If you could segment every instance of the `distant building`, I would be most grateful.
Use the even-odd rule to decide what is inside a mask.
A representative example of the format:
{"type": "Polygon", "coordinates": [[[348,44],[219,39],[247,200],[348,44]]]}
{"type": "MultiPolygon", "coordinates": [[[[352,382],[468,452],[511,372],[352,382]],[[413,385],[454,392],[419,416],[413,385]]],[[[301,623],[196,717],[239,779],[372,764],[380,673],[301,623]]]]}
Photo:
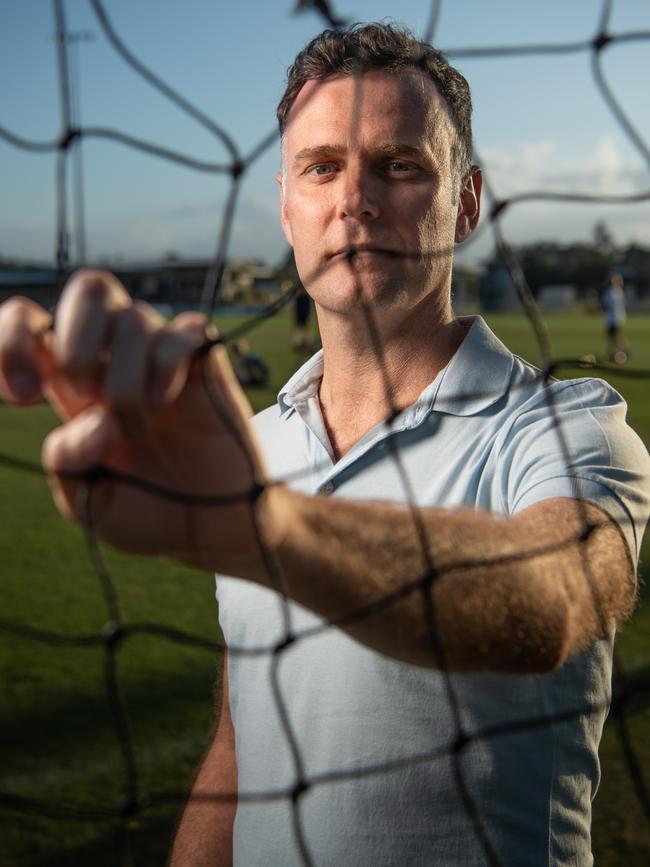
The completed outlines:
{"type": "Polygon", "coordinates": [[[490,263],[479,281],[479,288],[480,310],[487,312],[514,312],[521,309],[520,303],[514,282],[508,270],[503,266],[490,263]]]}
{"type": "Polygon", "coordinates": [[[36,267],[25,267],[23,268],[0,268],[0,303],[15,295],[21,295],[32,299],[48,309],[54,305],[58,297],[59,289],[59,273],[56,269],[36,267]]]}
{"type": "Polygon", "coordinates": [[[264,264],[249,259],[241,258],[228,263],[224,275],[222,286],[222,298],[225,303],[235,303],[239,302],[250,303],[264,303],[277,295],[280,289],[273,270],[264,264]]]}
{"type": "Polygon", "coordinates": [[[537,294],[537,301],[541,310],[548,312],[569,310],[575,306],[577,299],[577,290],[573,285],[565,284],[554,284],[540,287],[537,294]]]}
{"type": "Polygon", "coordinates": [[[454,309],[457,314],[461,314],[465,312],[473,312],[479,309],[480,305],[479,292],[480,270],[474,267],[464,265],[460,266],[455,265],[452,274],[452,300],[454,309]]]}
{"type": "MultiPolygon", "coordinates": [[[[132,295],[152,303],[164,304],[174,309],[198,308],[201,304],[204,284],[210,263],[204,260],[196,261],[186,261],[175,259],[167,262],[116,268],[115,272],[132,295]]],[[[273,270],[258,262],[246,259],[239,259],[229,262],[225,267],[220,289],[219,304],[261,304],[278,294],[279,288],[273,277],[273,270]]]]}
{"type": "MultiPolygon", "coordinates": [[[[161,307],[170,312],[182,309],[196,309],[201,305],[203,289],[210,262],[205,260],[182,260],[174,258],[160,262],[120,264],[108,266],[123,284],[131,296],[161,307]]],[[[237,259],[227,264],[224,270],[219,301],[225,304],[263,304],[277,296],[280,290],[272,269],[258,262],[246,259],[237,259]]],[[[0,302],[18,294],[31,298],[49,309],[56,304],[63,281],[62,276],[56,269],[33,267],[0,268],[0,302]]]]}
{"type": "Polygon", "coordinates": [[[194,308],[200,305],[203,285],[209,265],[205,260],[189,261],[171,259],[163,262],[139,263],[116,266],[112,269],[132,296],[152,304],[164,304],[172,310],[180,308],[194,308]]]}

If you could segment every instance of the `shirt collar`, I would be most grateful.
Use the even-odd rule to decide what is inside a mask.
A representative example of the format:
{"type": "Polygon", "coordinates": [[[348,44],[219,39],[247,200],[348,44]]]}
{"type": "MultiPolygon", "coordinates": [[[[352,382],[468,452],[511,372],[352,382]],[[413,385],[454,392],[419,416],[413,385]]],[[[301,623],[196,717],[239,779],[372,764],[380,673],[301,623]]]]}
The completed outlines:
{"type": "Polygon", "coordinates": [[[515,357],[490,329],[480,316],[460,318],[463,323],[472,325],[464,340],[445,368],[435,377],[441,381],[434,397],[436,411],[462,416],[475,415],[497,402],[507,390],[511,379],[515,357]]]}
{"type": "Polygon", "coordinates": [[[282,416],[289,416],[296,404],[317,396],[320,382],[322,378],[324,365],[323,358],[323,350],[321,349],[298,369],[290,378],[278,394],[278,402],[282,416]]]}
{"type": "MultiPolygon", "coordinates": [[[[401,414],[397,427],[404,428],[415,427],[433,410],[458,416],[472,416],[497,402],[507,390],[511,377],[514,360],[513,355],[495,335],[480,316],[461,317],[461,322],[470,326],[468,333],[456,352],[445,367],[423,391],[417,401],[401,414]]],[[[283,417],[288,417],[297,403],[317,397],[319,384],[323,374],[323,351],[321,350],[295,372],[278,395],[278,403],[283,417]]]]}

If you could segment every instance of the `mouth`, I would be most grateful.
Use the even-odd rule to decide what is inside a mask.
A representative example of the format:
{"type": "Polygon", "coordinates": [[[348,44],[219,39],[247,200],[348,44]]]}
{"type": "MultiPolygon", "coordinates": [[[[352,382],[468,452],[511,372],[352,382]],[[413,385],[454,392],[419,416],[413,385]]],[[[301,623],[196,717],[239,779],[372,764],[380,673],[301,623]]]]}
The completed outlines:
{"type": "Polygon", "coordinates": [[[349,245],[333,252],[328,258],[333,259],[343,259],[352,262],[357,256],[379,256],[391,258],[400,258],[401,254],[393,250],[371,245],[360,244],[362,245],[349,245]]]}

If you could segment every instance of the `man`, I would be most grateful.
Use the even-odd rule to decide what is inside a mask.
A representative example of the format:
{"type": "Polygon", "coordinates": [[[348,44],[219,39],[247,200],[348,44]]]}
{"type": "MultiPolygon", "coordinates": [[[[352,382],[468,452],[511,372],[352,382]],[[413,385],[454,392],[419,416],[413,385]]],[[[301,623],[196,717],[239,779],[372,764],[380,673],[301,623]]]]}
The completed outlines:
{"type": "Polygon", "coordinates": [[[63,295],[52,335],[49,316],[27,300],[13,301],[0,314],[0,384],[6,397],[23,405],[47,396],[66,422],[44,444],[43,457],[61,511],[77,518],[88,504],[97,534],[126,550],[168,555],[232,578],[218,578],[221,623],[229,648],[219,726],[181,823],[172,856],[173,865],[483,865],[590,864],[590,802],[598,782],[597,746],[606,710],[613,631],[634,605],[634,567],[648,510],[649,456],[624,421],[625,404],[605,383],[589,380],[543,385],[539,372],[510,354],[478,318],[456,320],[449,305],[453,245],[466,239],[478,221],[481,177],[471,166],[470,100],[466,82],[438,53],[388,25],[370,25],[321,35],[297,57],[278,113],[284,141],[280,217],[303,283],[315,302],[324,349],[283,388],[277,405],[248,423],[248,408],[221,350],[196,354],[205,342],[204,322],[193,313],[166,324],[147,306],[134,306],[114,278],[94,271],[75,276],[63,295]],[[114,476],[93,484],[83,473],[99,464],[188,496],[183,503],[114,476]],[[537,727],[516,723],[558,717],[537,727]]]}
{"type": "Polygon", "coordinates": [[[601,301],[604,315],[607,344],[607,358],[614,363],[626,363],[628,356],[627,348],[623,336],[623,329],[626,319],[626,303],[623,277],[618,273],[612,273],[608,285],[603,291],[601,301]]]}

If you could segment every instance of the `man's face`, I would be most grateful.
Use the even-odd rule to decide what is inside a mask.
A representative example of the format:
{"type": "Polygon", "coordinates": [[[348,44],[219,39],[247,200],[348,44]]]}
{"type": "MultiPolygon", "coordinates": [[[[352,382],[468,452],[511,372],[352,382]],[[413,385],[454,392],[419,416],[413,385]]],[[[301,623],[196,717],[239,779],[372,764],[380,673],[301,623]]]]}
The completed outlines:
{"type": "Polygon", "coordinates": [[[298,271],[307,290],[321,308],[343,313],[359,308],[360,299],[376,308],[411,308],[425,297],[438,295],[442,310],[447,308],[453,244],[468,235],[478,216],[478,203],[473,186],[468,200],[467,190],[460,196],[460,184],[451,165],[451,148],[455,135],[444,104],[431,80],[415,69],[395,73],[373,71],[361,76],[334,76],[322,82],[310,81],[302,88],[290,113],[283,144],[284,177],[278,176],[282,198],[281,219],[286,238],[293,247],[298,271]],[[467,215],[473,206],[477,214],[469,219],[467,215]]]}

